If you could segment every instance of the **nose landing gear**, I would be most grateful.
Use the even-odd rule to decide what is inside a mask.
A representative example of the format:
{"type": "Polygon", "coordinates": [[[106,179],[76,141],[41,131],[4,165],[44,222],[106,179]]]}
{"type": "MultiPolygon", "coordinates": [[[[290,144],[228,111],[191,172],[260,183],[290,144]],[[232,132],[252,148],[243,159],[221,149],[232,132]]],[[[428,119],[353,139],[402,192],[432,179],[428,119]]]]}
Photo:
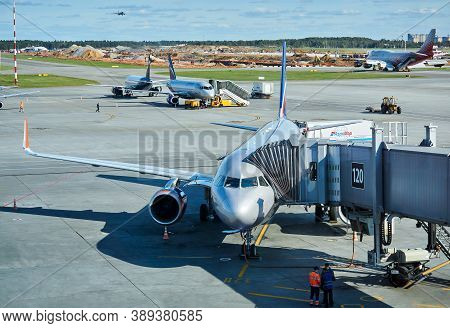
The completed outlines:
{"type": "Polygon", "coordinates": [[[252,230],[246,230],[241,232],[241,236],[244,241],[243,245],[242,246],[242,250],[240,255],[241,259],[247,260],[251,259],[252,260],[260,260],[261,258],[259,254],[257,253],[257,249],[256,244],[251,242],[254,240],[254,236],[252,234],[252,230]]]}

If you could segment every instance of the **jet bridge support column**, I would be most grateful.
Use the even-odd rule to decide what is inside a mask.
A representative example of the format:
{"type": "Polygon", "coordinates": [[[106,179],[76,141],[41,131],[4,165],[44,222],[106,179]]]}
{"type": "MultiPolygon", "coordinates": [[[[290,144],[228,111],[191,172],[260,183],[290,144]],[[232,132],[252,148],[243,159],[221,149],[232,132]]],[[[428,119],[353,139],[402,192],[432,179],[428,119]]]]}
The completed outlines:
{"type": "MultiPolygon", "coordinates": [[[[425,126],[425,138],[423,142],[423,146],[430,147],[437,147],[437,127],[431,123],[425,126]]],[[[428,236],[428,241],[426,249],[430,252],[436,249],[437,244],[436,225],[437,224],[429,222],[427,223],[423,222],[422,224],[427,224],[428,226],[427,232],[428,236]]]]}
{"type": "Polygon", "coordinates": [[[431,141],[430,146],[431,147],[436,147],[437,141],[437,126],[433,126],[430,122],[430,124],[425,126],[426,132],[426,139],[431,141]]]}
{"type": "Polygon", "coordinates": [[[374,233],[374,249],[368,253],[368,262],[371,264],[376,265],[380,263],[381,253],[382,250],[381,229],[380,229],[384,216],[382,204],[382,183],[383,179],[382,174],[382,161],[383,139],[383,129],[379,127],[375,126],[371,128],[372,130],[372,151],[371,160],[373,169],[371,173],[373,182],[372,189],[372,193],[373,197],[372,202],[373,215],[374,233]]]}

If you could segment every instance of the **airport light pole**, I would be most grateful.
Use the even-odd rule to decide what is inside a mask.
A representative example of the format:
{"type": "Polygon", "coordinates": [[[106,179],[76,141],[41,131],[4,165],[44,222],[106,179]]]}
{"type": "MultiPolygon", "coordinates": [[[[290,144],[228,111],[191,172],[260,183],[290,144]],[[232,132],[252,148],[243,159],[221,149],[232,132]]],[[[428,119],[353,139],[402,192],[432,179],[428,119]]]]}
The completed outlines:
{"type": "Polygon", "coordinates": [[[17,66],[17,47],[16,28],[16,2],[17,1],[13,0],[13,26],[14,46],[14,85],[18,86],[17,85],[18,83],[17,66]]]}

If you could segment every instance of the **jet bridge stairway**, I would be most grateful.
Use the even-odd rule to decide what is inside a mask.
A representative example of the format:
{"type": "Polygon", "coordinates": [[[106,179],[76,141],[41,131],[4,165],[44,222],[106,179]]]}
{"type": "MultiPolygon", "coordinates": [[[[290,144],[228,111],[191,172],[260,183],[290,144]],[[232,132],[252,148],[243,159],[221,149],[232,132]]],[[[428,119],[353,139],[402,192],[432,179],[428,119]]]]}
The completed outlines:
{"type": "Polygon", "coordinates": [[[231,81],[226,81],[210,80],[209,82],[214,88],[217,95],[225,96],[231,99],[236,105],[241,106],[248,106],[249,104],[250,92],[249,92],[231,81]]]}
{"type": "MultiPolygon", "coordinates": [[[[435,225],[436,232],[435,235],[435,241],[439,247],[441,252],[450,260],[450,234],[444,226],[440,225],[435,225]]],[[[427,233],[428,234],[430,234],[429,229],[429,227],[427,223],[422,221],[418,221],[418,222],[421,226],[427,233]]]]}

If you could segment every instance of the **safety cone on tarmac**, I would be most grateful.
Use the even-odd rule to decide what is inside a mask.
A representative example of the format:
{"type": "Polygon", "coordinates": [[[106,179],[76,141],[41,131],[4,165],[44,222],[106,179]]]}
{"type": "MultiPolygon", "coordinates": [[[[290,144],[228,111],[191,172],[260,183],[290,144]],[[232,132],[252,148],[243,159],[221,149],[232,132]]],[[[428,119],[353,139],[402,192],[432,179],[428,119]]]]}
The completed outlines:
{"type": "Polygon", "coordinates": [[[14,197],[13,206],[14,210],[18,210],[17,209],[16,199],[14,197]]]}
{"type": "Polygon", "coordinates": [[[167,227],[166,225],[163,236],[163,240],[169,240],[169,236],[167,228],[167,227]]]}

